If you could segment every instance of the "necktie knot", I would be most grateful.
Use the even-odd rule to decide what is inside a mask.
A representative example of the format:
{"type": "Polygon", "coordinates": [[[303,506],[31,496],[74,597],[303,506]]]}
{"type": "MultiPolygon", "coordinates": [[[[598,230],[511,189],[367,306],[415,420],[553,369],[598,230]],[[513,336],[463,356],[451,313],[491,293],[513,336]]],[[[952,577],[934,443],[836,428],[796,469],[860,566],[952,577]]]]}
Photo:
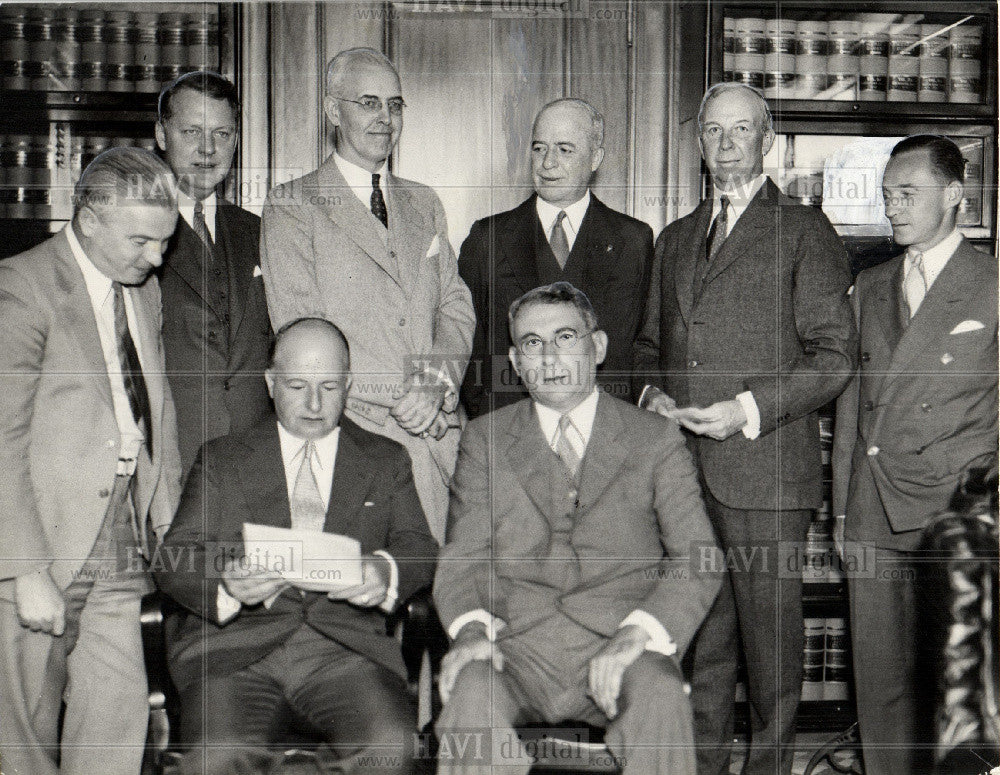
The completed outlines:
{"type": "Polygon", "coordinates": [[[208,249],[207,255],[211,258],[214,244],[212,237],[207,227],[204,211],[204,206],[203,201],[199,200],[194,203],[194,212],[193,225],[194,231],[208,249]]]}

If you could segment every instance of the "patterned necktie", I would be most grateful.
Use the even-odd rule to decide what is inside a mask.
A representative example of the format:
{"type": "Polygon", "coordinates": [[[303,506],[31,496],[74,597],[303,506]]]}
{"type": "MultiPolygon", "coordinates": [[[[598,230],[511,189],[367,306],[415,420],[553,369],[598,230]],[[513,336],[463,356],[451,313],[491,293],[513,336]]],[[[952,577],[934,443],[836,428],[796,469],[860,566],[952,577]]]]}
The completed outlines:
{"type": "Polygon", "coordinates": [[[572,441],[570,434],[580,435],[568,414],[562,414],[558,422],[558,436],[556,444],[556,450],[574,481],[576,481],[578,476],[582,459],[572,441]]]}
{"type": "Polygon", "coordinates": [[[197,235],[208,249],[207,253],[209,257],[212,257],[212,252],[214,248],[214,243],[212,239],[205,220],[203,201],[196,201],[194,208],[193,229],[197,235]]]}
{"type": "Polygon", "coordinates": [[[149,398],[145,381],[136,347],[130,333],[124,301],[122,285],[113,281],[114,316],[115,335],[119,362],[126,394],[134,420],[145,436],[150,456],[153,454],[153,441],[151,433],[151,415],[149,398]]]}
{"type": "Polygon", "coordinates": [[[293,488],[292,499],[290,506],[292,528],[297,529],[322,531],[325,523],[326,510],[311,466],[311,461],[315,453],[315,447],[313,441],[306,441],[302,448],[302,459],[293,488]]]}
{"type": "Polygon", "coordinates": [[[560,268],[564,268],[569,256],[570,250],[567,238],[563,226],[563,222],[567,217],[566,212],[561,210],[557,216],[551,231],[549,238],[550,246],[558,263],[560,268]]]}
{"type": "Polygon", "coordinates": [[[925,271],[923,264],[923,254],[915,250],[908,250],[905,261],[907,269],[903,282],[903,293],[909,309],[910,319],[914,316],[922,302],[927,291],[925,271]]]}
{"type": "Polygon", "coordinates": [[[372,179],[372,186],[373,190],[371,195],[370,204],[372,214],[388,229],[388,216],[386,204],[380,188],[380,174],[373,172],[372,179]]]}
{"type": "Polygon", "coordinates": [[[727,238],[728,226],[728,208],[730,203],[726,195],[720,198],[720,211],[713,221],[709,231],[706,243],[707,247],[706,254],[706,262],[710,264],[727,238]]]}

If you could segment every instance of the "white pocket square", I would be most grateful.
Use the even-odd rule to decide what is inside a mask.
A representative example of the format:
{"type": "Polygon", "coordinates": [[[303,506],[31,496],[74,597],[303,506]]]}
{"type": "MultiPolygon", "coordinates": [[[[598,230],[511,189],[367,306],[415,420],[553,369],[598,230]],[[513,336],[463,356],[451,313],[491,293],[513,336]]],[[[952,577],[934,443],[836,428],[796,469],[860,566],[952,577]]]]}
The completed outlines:
{"type": "Polygon", "coordinates": [[[429,248],[426,253],[426,256],[429,257],[438,254],[440,251],[440,242],[439,235],[435,234],[429,248]]]}
{"type": "Polygon", "coordinates": [[[258,265],[257,264],[254,268],[252,276],[253,278],[260,277],[262,276],[262,272],[260,266],[258,265]]]}
{"type": "Polygon", "coordinates": [[[955,328],[949,333],[953,335],[984,329],[985,326],[981,321],[969,319],[962,322],[955,326],[955,328]]]}
{"type": "Polygon", "coordinates": [[[372,507],[376,504],[372,501],[365,501],[364,503],[364,507],[372,507]]]}

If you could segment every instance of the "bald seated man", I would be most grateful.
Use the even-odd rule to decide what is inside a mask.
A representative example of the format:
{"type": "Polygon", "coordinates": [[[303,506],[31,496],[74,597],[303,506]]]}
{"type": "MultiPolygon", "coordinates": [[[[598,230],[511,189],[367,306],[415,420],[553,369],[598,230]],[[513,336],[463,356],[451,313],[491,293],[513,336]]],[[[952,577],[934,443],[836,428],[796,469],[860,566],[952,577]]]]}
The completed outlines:
{"type": "Polygon", "coordinates": [[[191,747],[184,763],[184,772],[270,771],[280,754],[268,750],[279,743],[291,711],[315,726],[349,771],[378,756],[378,772],[406,773],[412,769],[411,743],[416,724],[416,706],[408,691],[398,642],[386,634],[385,617],[401,602],[432,579],[436,549],[416,491],[408,455],[400,444],[365,430],[342,415],[352,380],[347,339],[335,325],[317,317],[290,321],[278,331],[264,376],[276,410],[250,429],[205,443],[196,460],[171,531],[165,537],[165,552],[186,560],[158,574],[159,585],[184,608],[168,625],[168,663],[182,700],[182,742],[191,747]],[[324,586],[315,580],[333,572],[289,580],[257,553],[244,551],[243,523],[347,535],[360,543],[363,582],[349,586],[324,586]]]}

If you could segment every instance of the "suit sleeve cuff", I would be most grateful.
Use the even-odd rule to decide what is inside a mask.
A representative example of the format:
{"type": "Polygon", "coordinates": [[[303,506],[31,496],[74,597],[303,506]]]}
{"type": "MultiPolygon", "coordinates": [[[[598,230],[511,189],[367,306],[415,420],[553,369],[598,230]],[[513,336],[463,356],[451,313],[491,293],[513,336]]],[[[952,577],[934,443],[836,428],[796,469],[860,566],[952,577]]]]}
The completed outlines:
{"type": "Polygon", "coordinates": [[[395,607],[398,598],[399,582],[398,565],[392,556],[386,550],[376,550],[372,554],[385,558],[389,564],[390,570],[387,593],[385,599],[379,604],[379,608],[387,613],[391,612],[395,607]]]}
{"type": "Polygon", "coordinates": [[[746,416],[747,421],[742,430],[743,435],[750,440],[756,439],[760,436],[761,430],[761,419],[759,409],[751,391],[746,391],[737,395],[736,399],[741,405],[746,416]]]}
{"type": "Polygon", "coordinates": [[[636,609],[623,619],[618,628],[633,625],[637,626],[649,635],[650,639],[645,646],[645,650],[654,652],[669,656],[676,654],[677,646],[663,625],[652,615],[640,609],[636,609]]]}
{"type": "Polygon", "coordinates": [[[217,588],[217,596],[216,600],[217,618],[219,624],[224,625],[234,618],[240,612],[241,606],[240,601],[233,597],[225,590],[224,585],[220,583],[217,588]]]}
{"type": "Polygon", "coordinates": [[[641,408],[646,408],[647,401],[651,399],[659,389],[652,385],[647,384],[644,387],[638,399],[637,406],[641,408]]]}
{"type": "Polygon", "coordinates": [[[448,634],[451,640],[455,640],[462,629],[465,625],[471,622],[480,622],[486,627],[487,637],[490,642],[495,642],[498,633],[506,625],[503,621],[492,615],[484,609],[476,609],[465,613],[456,618],[448,628],[448,634]]]}

